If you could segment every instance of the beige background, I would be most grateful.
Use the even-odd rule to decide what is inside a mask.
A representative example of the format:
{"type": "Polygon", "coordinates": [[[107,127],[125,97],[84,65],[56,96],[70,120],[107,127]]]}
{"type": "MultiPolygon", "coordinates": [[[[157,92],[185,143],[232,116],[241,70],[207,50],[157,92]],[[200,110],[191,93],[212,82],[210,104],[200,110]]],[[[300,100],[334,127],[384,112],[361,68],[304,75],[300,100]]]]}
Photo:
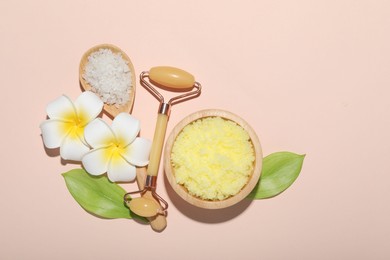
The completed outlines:
{"type": "MultiPolygon", "coordinates": [[[[390,112],[390,2],[384,0],[270,1],[183,1],[175,0],[153,1],[108,1],[78,0],[56,1],[50,0],[14,1],[0,0],[0,76],[2,121],[0,158],[1,166],[0,259],[166,259],[390,259],[390,208],[389,204],[390,112]],[[242,203],[230,209],[210,212],[191,207],[175,195],[160,171],[158,191],[170,204],[167,230],[156,234],[150,228],[130,220],[103,220],[86,213],[71,197],[60,174],[79,165],[62,164],[59,157],[51,157],[46,153],[40,136],[39,123],[46,119],[45,108],[48,102],[65,93],[74,99],[80,92],[78,81],[78,63],[84,51],[98,43],[111,43],[123,48],[131,58],[138,73],[158,65],[173,65],[193,73],[205,89],[200,98],[174,106],[167,133],[185,116],[200,109],[211,108],[226,109],[239,115],[249,122],[260,137],[265,155],[284,150],[307,154],[301,175],[289,190],[274,199],[242,203]]],[[[142,136],[152,138],[158,103],[142,87],[138,86],[133,115],[142,121],[142,136]]],[[[131,184],[124,188],[130,190],[136,187],[131,184]]]]}

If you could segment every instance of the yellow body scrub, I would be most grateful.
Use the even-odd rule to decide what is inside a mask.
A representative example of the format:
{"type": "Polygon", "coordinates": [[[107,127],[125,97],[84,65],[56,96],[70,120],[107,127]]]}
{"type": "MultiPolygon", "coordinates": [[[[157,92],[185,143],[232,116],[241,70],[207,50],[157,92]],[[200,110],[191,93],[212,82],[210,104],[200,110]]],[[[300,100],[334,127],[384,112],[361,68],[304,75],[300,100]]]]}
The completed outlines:
{"type": "Polygon", "coordinates": [[[198,197],[205,200],[223,200],[237,194],[247,183],[253,171],[255,158],[254,148],[249,135],[243,128],[233,121],[217,117],[207,117],[199,119],[184,127],[175,140],[172,148],[171,157],[171,161],[172,167],[175,173],[176,182],[185,187],[191,195],[198,197]]]}

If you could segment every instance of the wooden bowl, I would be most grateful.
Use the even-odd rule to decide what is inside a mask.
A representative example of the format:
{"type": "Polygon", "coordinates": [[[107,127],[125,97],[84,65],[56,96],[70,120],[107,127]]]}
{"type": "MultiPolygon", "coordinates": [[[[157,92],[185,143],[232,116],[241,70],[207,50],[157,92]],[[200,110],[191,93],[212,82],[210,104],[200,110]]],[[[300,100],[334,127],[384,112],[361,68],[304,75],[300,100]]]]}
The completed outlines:
{"type": "Polygon", "coordinates": [[[81,86],[84,90],[91,90],[92,87],[87,83],[83,77],[83,75],[85,72],[85,67],[88,62],[88,57],[93,53],[102,49],[110,49],[114,53],[120,53],[123,59],[128,62],[128,64],[131,74],[131,85],[132,85],[128,102],[120,106],[104,104],[104,109],[107,113],[113,117],[122,112],[131,113],[133,106],[135,97],[136,83],[136,77],[134,67],[130,59],[124,51],[117,47],[113,45],[109,44],[101,44],[91,48],[85,52],[81,59],[79,67],[79,78],[81,86]]]}
{"type": "Polygon", "coordinates": [[[239,202],[248,196],[258,182],[261,174],[262,166],[262,152],[260,142],[255,132],[248,123],[238,116],[227,111],[215,109],[209,109],[207,110],[203,110],[192,114],[186,117],[175,126],[168,138],[165,146],[164,155],[164,163],[165,173],[169,182],[173,189],[182,199],[195,206],[207,209],[219,209],[231,206],[239,202]],[[174,143],[177,137],[185,126],[199,119],[208,117],[220,117],[226,120],[234,121],[248,133],[253,146],[255,158],[253,170],[249,179],[245,186],[235,195],[222,200],[206,200],[189,194],[186,188],[176,182],[175,173],[171,163],[171,154],[174,143]]]}

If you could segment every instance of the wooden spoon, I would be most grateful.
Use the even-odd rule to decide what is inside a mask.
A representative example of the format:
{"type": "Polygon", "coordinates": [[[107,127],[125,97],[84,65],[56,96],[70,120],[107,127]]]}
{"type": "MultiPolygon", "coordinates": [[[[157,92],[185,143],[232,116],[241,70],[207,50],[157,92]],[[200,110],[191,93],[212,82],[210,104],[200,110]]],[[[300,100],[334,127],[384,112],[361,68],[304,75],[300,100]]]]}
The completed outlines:
{"type": "MultiPolygon", "coordinates": [[[[134,67],[129,57],[119,48],[113,45],[109,44],[101,44],[91,48],[84,53],[80,62],[79,71],[79,78],[81,86],[84,91],[92,90],[92,86],[82,77],[85,72],[85,67],[88,63],[88,57],[93,53],[102,49],[110,49],[114,53],[120,53],[122,57],[127,63],[129,67],[131,75],[132,86],[131,90],[129,94],[130,95],[129,100],[126,104],[119,106],[104,104],[104,109],[105,113],[112,118],[115,118],[115,116],[122,112],[131,113],[135,99],[136,79],[134,67]]],[[[159,232],[165,229],[167,223],[165,215],[158,215],[148,218],[147,218],[150,222],[152,229],[159,232]]],[[[146,176],[146,167],[137,167],[136,171],[137,177],[137,183],[140,190],[142,190],[144,187],[146,176]]]]}
{"type": "Polygon", "coordinates": [[[81,86],[83,90],[93,90],[92,86],[85,80],[83,76],[85,72],[85,68],[88,63],[88,58],[91,54],[100,50],[101,49],[109,49],[115,54],[120,53],[122,57],[127,63],[129,67],[131,75],[131,87],[129,95],[129,101],[124,104],[119,106],[114,104],[112,105],[104,104],[104,110],[110,117],[114,117],[118,114],[122,112],[131,113],[133,107],[135,96],[135,92],[136,80],[135,71],[132,63],[129,57],[119,48],[113,45],[109,44],[101,44],[91,48],[85,52],[81,59],[79,69],[79,78],[81,86]]]}

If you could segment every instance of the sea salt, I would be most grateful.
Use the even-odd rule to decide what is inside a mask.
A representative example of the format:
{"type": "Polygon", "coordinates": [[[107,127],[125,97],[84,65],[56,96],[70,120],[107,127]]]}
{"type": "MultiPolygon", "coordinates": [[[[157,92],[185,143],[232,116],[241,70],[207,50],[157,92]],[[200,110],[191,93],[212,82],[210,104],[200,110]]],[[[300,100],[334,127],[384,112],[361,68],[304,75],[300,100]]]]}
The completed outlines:
{"type": "Polygon", "coordinates": [[[109,49],[100,49],[97,51],[92,53],[88,58],[88,62],[85,68],[85,72],[83,76],[87,83],[92,87],[92,91],[99,95],[103,102],[109,105],[119,106],[124,104],[129,101],[130,97],[129,96],[132,86],[131,72],[127,61],[123,59],[121,53],[114,53],[109,49]]]}

